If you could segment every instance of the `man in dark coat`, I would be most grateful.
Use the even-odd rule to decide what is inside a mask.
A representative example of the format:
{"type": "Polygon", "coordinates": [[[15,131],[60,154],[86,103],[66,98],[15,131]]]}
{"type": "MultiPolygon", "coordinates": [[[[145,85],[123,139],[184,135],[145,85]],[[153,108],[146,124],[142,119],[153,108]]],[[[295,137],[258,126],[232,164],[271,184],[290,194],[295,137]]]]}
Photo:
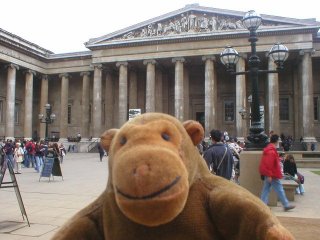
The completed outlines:
{"type": "Polygon", "coordinates": [[[5,156],[6,160],[10,161],[12,165],[13,167],[14,165],[14,156],[13,158],[15,146],[13,143],[13,141],[8,139],[3,148],[4,148],[5,156]]]}
{"type": "Polygon", "coordinates": [[[217,175],[225,178],[229,180],[230,180],[232,176],[233,164],[234,162],[232,154],[228,146],[222,142],[222,132],[218,130],[211,130],[210,135],[212,141],[212,145],[205,151],[203,156],[210,170],[216,174],[217,175]]]}
{"type": "Polygon", "coordinates": [[[100,159],[101,162],[103,158],[103,157],[105,154],[105,152],[103,148],[99,142],[98,147],[98,148],[100,159]]]}

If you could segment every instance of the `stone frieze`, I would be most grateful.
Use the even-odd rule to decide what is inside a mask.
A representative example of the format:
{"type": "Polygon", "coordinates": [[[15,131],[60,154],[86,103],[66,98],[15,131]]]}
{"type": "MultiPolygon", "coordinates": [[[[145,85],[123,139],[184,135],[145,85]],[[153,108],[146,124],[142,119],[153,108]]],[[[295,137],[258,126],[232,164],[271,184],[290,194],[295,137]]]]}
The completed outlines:
{"type": "MultiPolygon", "coordinates": [[[[141,28],[136,29],[128,32],[118,37],[113,38],[113,40],[120,40],[136,38],[144,38],[158,36],[162,36],[184,34],[202,32],[229,31],[230,30],[243,29],[242,18],[229,16],[225,16],[214,14],[199,12],[193,12],[192,11],[161,21],[157,22],[153,22],[141,28]]],[[[277,25],[276,23],[264,22],[263,25],[268,26],[273,26],[277,25]]]]}

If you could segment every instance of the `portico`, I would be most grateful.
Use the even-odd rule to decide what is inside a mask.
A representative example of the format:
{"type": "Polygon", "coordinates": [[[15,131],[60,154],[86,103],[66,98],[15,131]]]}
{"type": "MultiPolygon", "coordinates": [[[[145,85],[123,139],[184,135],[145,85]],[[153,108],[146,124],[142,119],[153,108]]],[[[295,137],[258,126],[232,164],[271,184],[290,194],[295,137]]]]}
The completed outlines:
{"type": "MultiPolygon", "coordinates": [[[[242,119],[238,112],[243,108],[249,111],[249,81],[245,75],[229,76],[217,58],[226,45],[231,45],[239,51],[241,58],[237,65],[237,71],[243,71],[247,68],[246,63],[249,51],[246,32],[239,21],[244,13],[239,12],[206,8],[195,5],[188,5],[184,8],[158,17],[122,30],[88,41],[85,46],[91,51],[80,53],[54,54],[42,49],[36,61],[32,49],[16,51],[25,61],[0,54],[0,65],[9,67],[0,69],[0,84],[7,90],[0,90],[0,99],[6,107],[5,116],[0,124],[0,135],[9,138],[20,136],[31,138],[34,131],[38,132],[40,137],[44,138],[44,130],[35,117],[47,102],[51,104],[59,120],[50,125],[50,132],[57,133],[62,140],[81,132],[83,138],[99,138],[102,132],[107,129],[120,126],[128,120],[128,109],[137,108],[144,112],[163,112],[176,116],[179,120],[196,119],[204,125],[206,137],[212,128],[228,131],[230,135],[243,139],[248,135],[248,120],[242,119]],[[19,110],[20,123],[14,123],[17,99],[21,102],[19,110]]],[[[319,119],[320,86],[319,82],[320,70],[312,67],[320,64],[320,38],[315,35],[320,27],[320,23],[309,20],[299,20],[261,15],[264,23],[259,33],[258,54],[264,57],[274,42],[281,42],[289,48],[289,56],[284,73],[261,76],[259,81],[260,101],[265,110],[264,121],[266,133],[271,130],[298,138],[302,137],[307,141],[315,141],[315,137],[320,136],[319,119]]],[[[266,59],[262,64],[265,69],[274,70],[274,64],[266,59]]]]}

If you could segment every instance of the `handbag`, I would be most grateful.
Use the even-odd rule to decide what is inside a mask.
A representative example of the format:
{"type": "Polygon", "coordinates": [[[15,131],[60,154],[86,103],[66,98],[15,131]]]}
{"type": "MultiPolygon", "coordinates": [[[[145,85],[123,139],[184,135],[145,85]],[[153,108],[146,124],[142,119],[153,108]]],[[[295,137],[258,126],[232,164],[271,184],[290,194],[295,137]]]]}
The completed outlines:
{"type": "Polygon", "coordinates": [[[212,166],[211,172],[212,174],[217,175],[217,171],[218,171],[225,157],[227,151],[227,147],[225,147],[225,151],[223,156],[220,161],[216,170],[216,172],[212,166]]]}
{"type": "Polygon", "coordinates": [[[300,183],[303,184],[304,184],[304,177],[301,173],[297,172],[297,176],[300,183]]]}

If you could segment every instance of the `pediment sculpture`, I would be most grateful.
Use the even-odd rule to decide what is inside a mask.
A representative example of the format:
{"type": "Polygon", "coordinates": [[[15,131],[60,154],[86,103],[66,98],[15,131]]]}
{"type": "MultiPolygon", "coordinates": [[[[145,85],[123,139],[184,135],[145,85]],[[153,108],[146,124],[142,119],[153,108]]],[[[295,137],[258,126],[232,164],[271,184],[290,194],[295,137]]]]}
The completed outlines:
{"type": "MultiPolygon", "coordinates": [[[[158,36],[162,36],[193,33],[200,32],[214,32],[219,31],[230,30],[243,29],[242,18],[229,16],[225,16],[216,14],[199,12],[187,12],[171,18],[161,21],[157,22],[153,22],[141,28],[136,29],[131,31],[124,34],[119,37],[115,37],[116,40],[137,38],[141,38],[158,36]]],[[[275,24],[270,22],[263,24],[270,26],[275,24]]]]}

